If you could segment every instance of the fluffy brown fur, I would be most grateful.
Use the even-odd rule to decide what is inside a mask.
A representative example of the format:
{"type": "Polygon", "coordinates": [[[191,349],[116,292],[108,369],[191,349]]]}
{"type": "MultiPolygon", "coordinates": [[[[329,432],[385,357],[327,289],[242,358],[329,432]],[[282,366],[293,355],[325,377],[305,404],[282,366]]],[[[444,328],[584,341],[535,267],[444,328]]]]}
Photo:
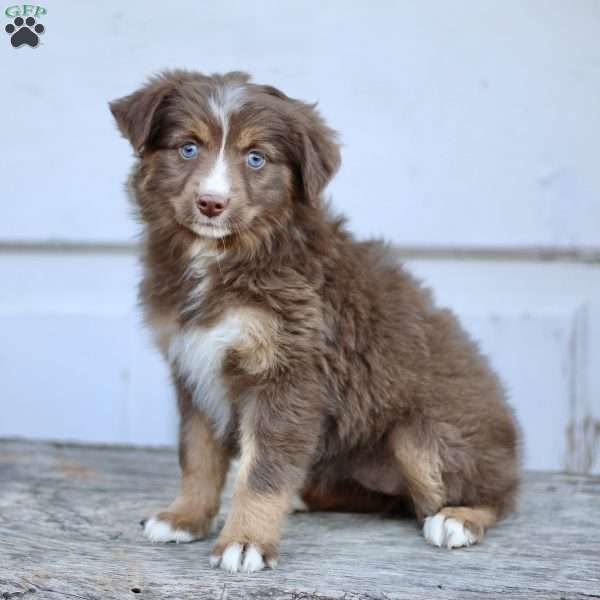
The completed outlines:
{"type": "Polygon", "coordinates": [[[384,510],[408,501],[419,519],[425,519],[425,537],[434,544],[452,547],[480,541],[484,530],[512,508],[518,482],[517,430],[496,375],[449,311],[435,308],[429,294],[400,265],[382,242],[356,242],[338,218],[331,217],[319,194],[341,163],[337,139],[312,106],[293,99],[272,87],[252,84],[244,73],[208,76],[186,71],[170,71],[151,80],[141,90],[110,104],[119,127],[139,155],[130,183],[144,228],[142,301],[147,319],[172,370],[181,413],[180,460],[183,474],[181,495],[169,508],[146,523],[146,536],[157,541],[187,541],[208,533],[232,454],[242,454],[231,513],[213,551],[212,563],[228,570],[255,571],[276,560],[281,526],[296,493],[314,510],[384,510]],[[226,206],[222,214],[208,218],[199,209],[199,198],[207,191],[226,206]],[[248,153],[255,151],[266,159],[259,169],[249,168],[248,153]],[[184,159],[179,148],[192,142],[199,155],[184,159]]]}

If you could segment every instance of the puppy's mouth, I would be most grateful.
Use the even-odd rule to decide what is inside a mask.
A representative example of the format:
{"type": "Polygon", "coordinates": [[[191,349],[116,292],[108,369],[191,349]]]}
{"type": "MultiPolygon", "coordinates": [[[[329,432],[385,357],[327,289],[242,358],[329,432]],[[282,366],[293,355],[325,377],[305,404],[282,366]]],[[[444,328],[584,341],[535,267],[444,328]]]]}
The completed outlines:
{"type": "Polygon", "coordinates": [[[188,225],[192,231],[201,237],[218,238],[223,238],[233,234],[233,229],[227,222],[203,221],[196,221],[188,225]]]}
{"type": "Polygon", "coordinates": [[[227,237],[241,235],[251,228],[255,215],[251,213],[243,215],[236,211],[229,209],[222,214],[214,217],[207,217],[196,212],[193,216],[185,225],[200,237],[218,239],[222,239],[227,237]]]}
{"type": "Polygon", "coordinates": [[[241,234],[249,228],[249,220],[242,215],[230,208],[226,210],[221,214],[210,216],[202,214],[193,204],[187,203],[183,206],[175,207],[174,217],[179,224],[200,238],[222,239],[241,234]]]}

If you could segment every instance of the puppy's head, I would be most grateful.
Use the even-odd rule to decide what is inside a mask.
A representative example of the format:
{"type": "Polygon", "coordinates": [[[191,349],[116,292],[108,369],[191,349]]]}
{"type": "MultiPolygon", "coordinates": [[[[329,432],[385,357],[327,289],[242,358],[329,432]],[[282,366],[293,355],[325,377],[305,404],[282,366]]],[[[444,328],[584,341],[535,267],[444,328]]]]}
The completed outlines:
{"type": "Polygon", "coordinates": [[[130,141],[140,159],[133,180],[135,195],[142,219],[150,225],[164,227],[175,224],[201,237],[219,238],[242,233],[265,224],[275,226],[282,223],[282,216],[292,214],[294,202],[316,205],[321,192],[339,165],[340,155],[334,132],[327,127],[313,106],[290,98],[275,88],[250,83],[247,75],[239,72],[210,76],[188,71],[168,71],[150,80],[142,89],[109,104],[121,133],[130,141]]]}

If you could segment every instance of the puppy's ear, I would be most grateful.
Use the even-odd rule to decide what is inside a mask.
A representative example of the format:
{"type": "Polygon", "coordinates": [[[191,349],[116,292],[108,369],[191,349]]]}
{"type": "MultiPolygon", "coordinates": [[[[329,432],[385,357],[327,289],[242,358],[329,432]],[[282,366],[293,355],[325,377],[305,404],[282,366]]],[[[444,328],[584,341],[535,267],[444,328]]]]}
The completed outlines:
{"type": "Polygon", "coordinates": [[[270,85],[254,85],[252,87],[285,103],[294,129],[293,154],[298,164],[301,183],[301,188],[305,201],[312,205],[317,205],[321,193],[339,167],[341,162],[340,148],[337,139],[337,133],[332,129],[328,127],[316,109],[316,104],[308,104],[290,97],[280,90],[270,85]]]}
{"type": "Polygon", "coordinates": [[[316,205],[323,190],[340,166],[341,160],[340,149],[337,139],[337,133],[326,125],[316,109],[316,105],[302,104],[301,132],[302,150],[300,164],[300,172],[305,200],[312,205],[316,205]]]}
{"type": "Polygon", "coordinates": [[[157,109],[167,96],[174,88],[175,82],[168,72],[149,81],[144,87],[129,95],[109,103],[110,109],[122,134],[131,144],[138,153],[147,140],[151,130],[153,117],[157,109]]]}

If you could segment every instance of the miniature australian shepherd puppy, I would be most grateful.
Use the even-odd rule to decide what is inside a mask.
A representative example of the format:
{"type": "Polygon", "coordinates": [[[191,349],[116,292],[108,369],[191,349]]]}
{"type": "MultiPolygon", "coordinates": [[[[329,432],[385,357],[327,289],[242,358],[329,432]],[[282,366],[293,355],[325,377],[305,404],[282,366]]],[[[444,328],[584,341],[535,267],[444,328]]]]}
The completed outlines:
{"type": "Polygon", "coordinates": [[[171,505],[145,522],[145,537],[156,542],[187,542],[207,536],[218,512],[222,489],[233,456],[241,457],[231,509],[212,552],[210,563],[231,572],[253,572],[276,564],[282,526],[287,514],[298,504],[308,510],[385,511],[407,504],[423,527],[424,538],[433,545],[454,548],[481,542],[485,531],[512,507],[519,481],[517,427],[496,375],[451,312],[435,307],[429,294],[399,265],[390,249],[378,241],[356,242],[341,220],[330,215],[320,194],[341,163],[336,136],[312,105],[290,98],[274,87],[250,83],[248,75],[236,71],[222,76],[177,70],[161,73],[136,92],[110,104],[121,133],[130,141],[138,157],[129,182],[143,226],[143,276],[140,293],[147,321],[170,368],[180,411],[179,456],[182,474],[181,491],[171,505]]]}

